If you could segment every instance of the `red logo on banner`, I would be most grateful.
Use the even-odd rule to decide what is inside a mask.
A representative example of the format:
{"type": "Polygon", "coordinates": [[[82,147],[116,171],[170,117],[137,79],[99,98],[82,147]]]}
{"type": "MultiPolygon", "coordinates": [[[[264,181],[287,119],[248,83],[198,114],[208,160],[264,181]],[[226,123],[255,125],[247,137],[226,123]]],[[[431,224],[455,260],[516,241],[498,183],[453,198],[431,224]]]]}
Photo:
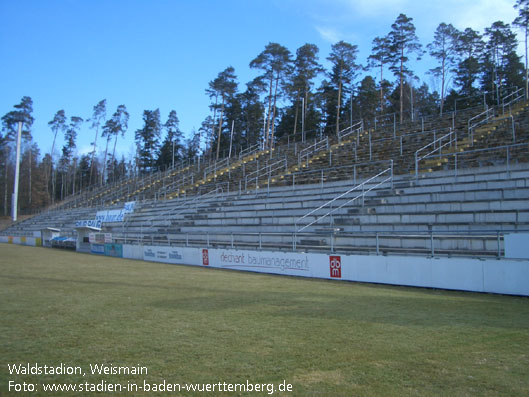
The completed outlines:
{"type": "Polygon", "coordinates": [[[209,258],[208,249],[203,249],[202,252],[203,265],[206,266],[210,265],[209,264],[209,258]]]}
{"type": "Polygon", "coordinates": [[[339,256],[331,256],[329,257],[330,261],[330,277],[333,278],[341,278],[341,257],[339,256]]]}

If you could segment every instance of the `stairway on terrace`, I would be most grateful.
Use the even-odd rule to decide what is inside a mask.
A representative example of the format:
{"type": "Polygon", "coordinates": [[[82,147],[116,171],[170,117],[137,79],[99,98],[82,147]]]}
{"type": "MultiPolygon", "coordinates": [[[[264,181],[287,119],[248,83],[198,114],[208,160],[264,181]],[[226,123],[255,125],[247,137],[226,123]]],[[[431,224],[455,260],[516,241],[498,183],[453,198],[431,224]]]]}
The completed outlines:
{"type": "Polygon", "coordinates": [[[429,144],[452,130],[459,130],[462,137],[457,143],[458,150],[463,150],[469,146],[469,140],[463,136],[467,128],[468,119],[481,112],[483,108],[474,108],[460,112],[456,115],[452,113],[425,121],[421,119],[414,122],[407,122],[400,125],[393,124],[387,125],[378,123],[377,128],[359,129],[339,140],[335,135],[327,137],[327,146],[323,145],[302,160],[292,159],[286,172],[274,175],[268,180],[262,181],[259,187],[280,186],[295,184],[312,183],[316,180],[323,182],[367,177],[375,173],[380,163],[393,161],[393,166],[395,174],[405,174],[414,171],[414,155],[417,150],[429,144]]]}
{"type": "Polygon", "coordinates": [[[503,114],[494,114],[488,122],[480,125],[468,132],[460,142],[465,143],[436,154],[429,159],[424,160],[420,165],[419,172],[429,172],[441,170],[454,170],[454,172],[461,168],[481,167],[522,163],[529,163],[529,107],[527,102],[520,102],[510,107],[510,111],[503,114]]]}

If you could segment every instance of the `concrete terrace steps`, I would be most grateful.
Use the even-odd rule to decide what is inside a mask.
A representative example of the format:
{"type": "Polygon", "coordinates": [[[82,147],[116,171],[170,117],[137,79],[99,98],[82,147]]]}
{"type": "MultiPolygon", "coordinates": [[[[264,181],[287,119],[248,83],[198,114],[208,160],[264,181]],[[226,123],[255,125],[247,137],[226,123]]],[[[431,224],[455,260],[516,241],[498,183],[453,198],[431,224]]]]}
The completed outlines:
{"type": "MultiPolygon", "coordinates": [[[[408,178],[396,179],[395,184],[402,190],[400,195],[396,195],[391,191],[381,189],[378,195],[363,208],[357,206],[345,207],[335,216],[335,227],[339,226],[340,232],[375,231],[391,231],[424,232],[436,227],[447,231],[454,230],[489,230],[493,228],[510,230],[528,226],[528,200],[520,200],[522,196],[527,196],[529,191],[515,188],[520,185],[527,185],[526,170],[514,170],[507,173],[520,177],[510,180],[504,188],[499,187],[506,172],[492,169],[489,173],[461,175],[457,180],[444,173],[438,173],[435,178],[412,180],[408,178]],[[452,190],[447,183],[448,178],[453,180],[452,190]],[[426,200],[438,200],[433,204],[423,203],[426,200]],[[420,212],[436,210],[433,215],[420,212]],[[472,203],[481,194],[483,200],[472,203]],[[348,219],[348,222],[342,222],[340,217],[348,219]],[[432,194],[432,188],[438,192],[432,194]],[[419,189],[415,194],[412,189],[419,189]],[[491,177],[496,175],[496,181],[491,177]],[[437,179],[438,185],[433,183],[437,179]]],[[[173,238],[180,234],[198,233],[208,231],[213,234],[251,232],[291,232],[296,218],[321,204],[337,191],[338,186],[324,187],[332,192],[319,197],[311,196],[310,200],[299,201],[300,193],[304,198],[311,192],[315,195],[323,193],[320,186],[305,187],[297,191],[286,189],[271,189],[270,195],[254,194],[238,196],[233,195],[219,201],[214,205],[206,205],[198,211],[194,210],[175,216],[169,227],[155,229],[159,233],[173,233],[173,238]]],[[[314,225],[314,230],[325,228],[325,224],[314,225]]],[[[310,216],[310,221],[315,220],[316,216],[310,216]]]]}

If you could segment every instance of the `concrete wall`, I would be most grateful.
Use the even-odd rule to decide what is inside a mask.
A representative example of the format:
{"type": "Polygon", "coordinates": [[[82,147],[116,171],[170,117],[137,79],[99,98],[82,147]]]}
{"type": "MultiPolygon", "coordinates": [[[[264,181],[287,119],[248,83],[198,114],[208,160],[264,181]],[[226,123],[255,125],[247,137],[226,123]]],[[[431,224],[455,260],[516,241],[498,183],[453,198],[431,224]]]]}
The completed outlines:
{"type": "Polygon", "coordinates": [[[136,246],[123,245],[123,256],[127,258],[167,263],[201,266],[294,276],[411,286],[519,295],[529,296],[529,260],[453,258],[435,258],[391,256],[341,255],[331,255],[311,253],[300,253],[176,247],[136,246]]]}
{"type": "MultiPolygon", "coordinates": [[[[313,253],[281,252],[179,247],[127,245],[120,247],[118,257],[122,252],[123,258],[175,264],[181,264],[293,276],[410,286],[529,296],[529,260],[453,258],[436,258],[392,256],[346,255],[332,255],[313,253]]],[[[0,242],[30,245],[37,245],[40,239],[32,237],[16,237],[0,236],[0,242]]],[[[117,256],[115,252],[107,254],[117,256]]]]}
{"type": "Polygon", "coordinates": [[[5,236],[0,236],[0,243],[16,244],[20,245],[35,246],[42,246],[42,239],[39,237],[27,237],[5,236]]]}
{"type": "Polygon", "coordinates": [[[504,238],[505,244],[505,257],[510,258],[518,258],[529,259],[529,233],[517,233],[515,234],[506,234],[504,238]]]}

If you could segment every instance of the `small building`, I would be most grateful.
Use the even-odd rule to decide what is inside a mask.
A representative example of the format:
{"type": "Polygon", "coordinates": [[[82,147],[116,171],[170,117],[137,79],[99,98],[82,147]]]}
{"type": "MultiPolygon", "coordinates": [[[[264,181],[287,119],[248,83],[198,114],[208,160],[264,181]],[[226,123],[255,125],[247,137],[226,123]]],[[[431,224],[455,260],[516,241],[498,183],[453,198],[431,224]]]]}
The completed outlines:
{"type": "Polygon", "coordinates": [[[46,228],[41,230],[41,232],[42,246],[51,248],[52,246],[52,242],[51,240],[60,236],[60,229],[49,227],[46,228]]]}
{"type": "Polygon", "coordinates": [[[101,231],[101,229],[96,227],[88,226],[83,226],[77,227],[75,229],[77,233],[76,251],[79,252],[91,253],[90,233],[97,233],[101,231]]]}

